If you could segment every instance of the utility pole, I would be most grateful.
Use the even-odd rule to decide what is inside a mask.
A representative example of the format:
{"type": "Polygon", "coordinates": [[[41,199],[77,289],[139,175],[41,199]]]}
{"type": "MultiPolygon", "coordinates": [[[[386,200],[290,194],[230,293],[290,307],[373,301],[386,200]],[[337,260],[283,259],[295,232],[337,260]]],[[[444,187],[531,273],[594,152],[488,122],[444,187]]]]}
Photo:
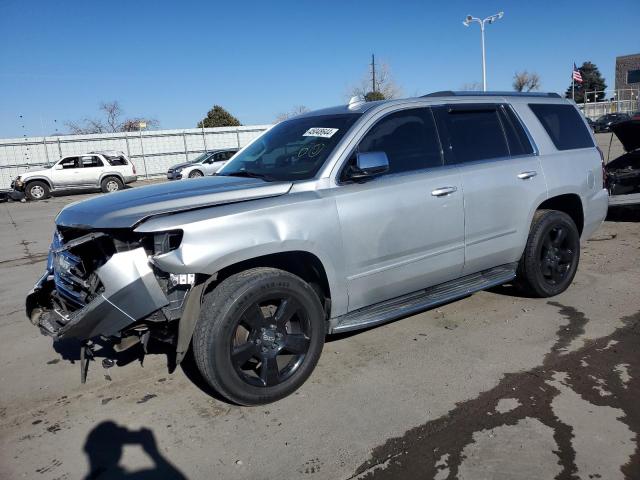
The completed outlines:
{"type": "Polygon", "coordinates": [[[371,57],[372,59],[371,63],[372,71],[372,92],[376,93],[376,89],[375,70],[375,58],[373,53],[371,57]]]}

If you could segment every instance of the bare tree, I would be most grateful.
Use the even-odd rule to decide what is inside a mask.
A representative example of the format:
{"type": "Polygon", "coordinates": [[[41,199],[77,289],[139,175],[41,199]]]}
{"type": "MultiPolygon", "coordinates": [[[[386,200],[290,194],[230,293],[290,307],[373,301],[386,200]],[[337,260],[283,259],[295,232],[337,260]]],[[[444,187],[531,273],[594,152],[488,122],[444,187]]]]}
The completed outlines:
{"type": "Polygon", "coordinates": [[[463,84],[460,88],[461,91],[481,91],[482,89],[482,85],[480,82],[474,81],[475,82],[470,82],[463,84]]]}
{"type": "Polygon", "coordinates": [[[110,102],[101,102],[99,108],[100,111],[104,114],[107,128],[109,132],[115,132],[119,131],[120,125],[120,117],[123,112],[121,107],[118,101],[114,101],[110,102]]]}
{"type": "Polygon", "coordinates": [[[71,134],[85,134],[108,133],[132,131],[138,131],[140,122],[146,122],[148,130],[160,127],[158,119],[137,117],[128,118],[121,120],[124,111],[117,100],[109,102],[100,102],[99,109],[105,119],[85,118],[80,122],[70,121],[66,122],[65,126],[69,129],[71,134]]]}
{"type": "Polygon", "coordinates": [[[376,67],[375,82],[375,90],[372,80],[372,76],[370,72],[363,76],[359,84],[354,86],[349,89],[347,97],[359,96],[364,98],[377,99],[391,99],[400,97],[402,94],[402,89],[395,81],[392,76],[390,67],[387,63],[383,63],[376,67]]]}
{"type": "Polygon", "coordinates": [[[521,72],[515,72],[513,80],[513,89],[518,92],[529,92],[535,90],[539,90],[541,85],[540,77],[537,73],[533,72],[530,73],[526,70],[521,72]]]}
{"type": "Polygon", "coordinates": [[[146,124],[146,129],[153,130],[159,128],[159,122],[157,119],[134,117],[135,118],[125,119],[119,126],[119,131],[126,132],[139,131],[141,122],[146,124]]]}
{"type": "Polygon", "coordinates": [[[309,108],[304,105],[295,105],[290,111],[286,112],[280,113],[276,116],[275,121],[277,123],[281,122],[295,116],[308,112],[309,108]]]}
{"type": "Polygon", "coordinates": [[[65,126],[69,129],[70,134],[85,134],[106,133],[106,129],[105,125],[101,121],[97,119],[86,118],[81,121],[77,122],[71,121],[65,122],[65,126]]]}

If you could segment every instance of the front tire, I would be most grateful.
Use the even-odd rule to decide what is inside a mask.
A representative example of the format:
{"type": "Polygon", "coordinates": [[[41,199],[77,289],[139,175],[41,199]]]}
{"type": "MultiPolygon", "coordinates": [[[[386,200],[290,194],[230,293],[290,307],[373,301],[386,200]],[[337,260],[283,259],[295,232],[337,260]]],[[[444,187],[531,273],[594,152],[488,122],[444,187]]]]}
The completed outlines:
{"type": "Polygon", "coordinates": [[[552,210],[538,210],[534,215],[526,247],[519,263],[517,273],[516,285],[524,294],[544,298],[554,296],[559,294],[566,290],[572,282],[578,268],[580,251],[580,236],[577,228],[571,217],[563,212],[552,210]]]}
{"type": "Polygon", "coordinates": [[[34,201],[45,199],[49,197],[50,191],[49,186],[45,182],[39,181],[35,181],[28,183],[25,189],[25,194],[28,199],[34,201]]]}
{"type": "Polygon", "coordinates": [[[188,176],[188,178],[196,178],[203,177],[203,172],[199,170],[195,170],[191,172],[190,172],[188,176]]]}
{"type": "Polygon", "coordinates": [[[324,311],[317,295],[311,286],[295,275],[273,268],[254,268],[231,276],[223,281],[212,291],[205,296],[193,337],[193,352],[199,371],[210,386],[230,400],[241,405],[260,405],[276,401],[292,393],[304,383],[315,367],[322,351],[326,331],[324,311]]]}

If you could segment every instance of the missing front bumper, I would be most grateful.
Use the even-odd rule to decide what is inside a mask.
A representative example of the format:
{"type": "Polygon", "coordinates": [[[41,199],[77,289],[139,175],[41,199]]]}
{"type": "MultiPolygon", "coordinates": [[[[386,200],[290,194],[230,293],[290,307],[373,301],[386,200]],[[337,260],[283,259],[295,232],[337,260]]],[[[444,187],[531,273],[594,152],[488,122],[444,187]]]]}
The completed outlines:
{"type": "MultiPolygon", "coordinates": [[[[74,311],[65,311],[51,302],[51,297],[56,291],[55,280],[55,269],[58,264],[53,258],[48,264],[47,271],[27,296],[26,305],[27,317],[46,334],[57,339],[72,338],[87,340],[98,336],[109,337],[117,335],[135,322],[145,318],[169,304],[168,300],[148,263],[147,255],[143,247],[112,255],[109,260],[95,271],[104,287],[102,292],[81,308],[74,311]]],[[[54,257],[58,253],[51,251],[54,257]]]]}

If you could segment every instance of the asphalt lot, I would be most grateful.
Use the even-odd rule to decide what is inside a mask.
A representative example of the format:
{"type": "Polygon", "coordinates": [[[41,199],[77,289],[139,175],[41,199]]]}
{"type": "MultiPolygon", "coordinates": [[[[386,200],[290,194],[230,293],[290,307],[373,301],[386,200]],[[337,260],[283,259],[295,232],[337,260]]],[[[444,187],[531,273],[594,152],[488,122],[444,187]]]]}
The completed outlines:
{"type": "Polygon", "coordinates": [[[104,478],[175,478],[431,478],[446,479],[640,478],[640,356],[640,212],[615,213],[583,247],[581,265],[574,286],[554,299],[522,299],[505,287],[474,295],[466,299],[365,332],[329,339],[315,373],[297,393],[268,407],[240,408],[212,397],[191,382],[189,369],[166,374],[166,358],[160,354],[104,371],[97,361],[91,365],[87,384],[81,386],[77,352],[72,344],[54,345],[26,320],[23,311],[24,296],[43,270],[55,214],[63,205],[89,196],[77,195],[33,203],[0,203],[0,227],[4,246],[0,253],[0,426],[0,479],[27,478],[57,479],[104,478]]]}

